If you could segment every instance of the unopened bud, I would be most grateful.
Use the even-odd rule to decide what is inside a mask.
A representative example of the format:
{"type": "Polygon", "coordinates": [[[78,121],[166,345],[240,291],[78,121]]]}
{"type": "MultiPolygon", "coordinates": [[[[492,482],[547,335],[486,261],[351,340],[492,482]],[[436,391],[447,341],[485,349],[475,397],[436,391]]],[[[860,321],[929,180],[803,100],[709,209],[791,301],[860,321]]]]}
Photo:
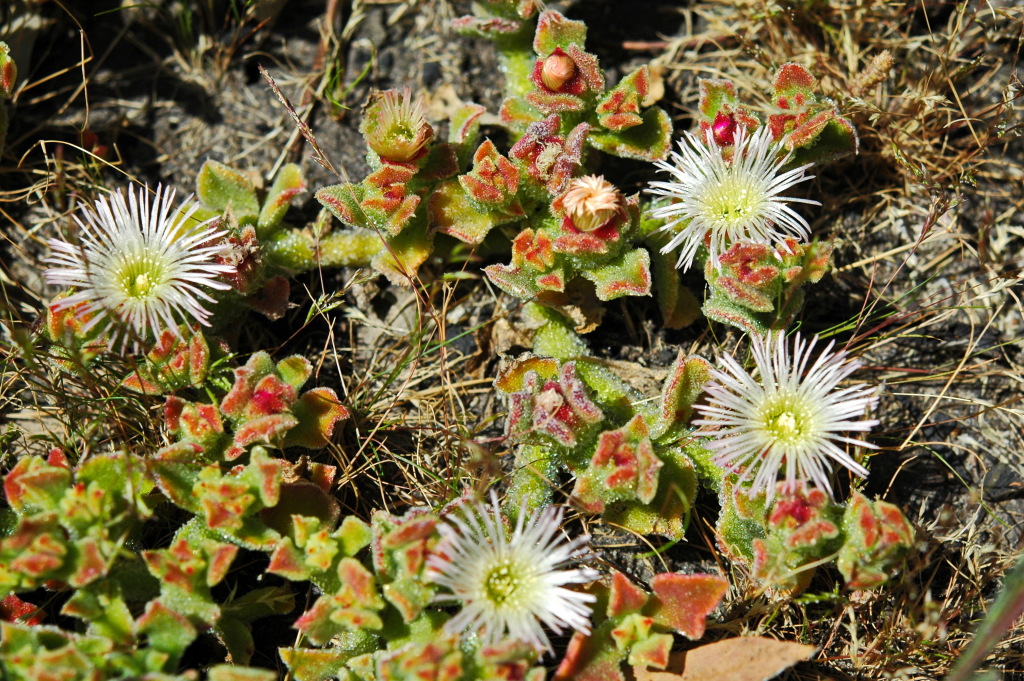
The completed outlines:
{"type": "Polygon", "coordinates": [[[736,123],[732,117],[719,112],[711,126],[714,139],[717,146],[722,147],[733,146],[736,127],[736,123]]]}
{"type": "Polygon", "coordinates": [[[10,98],[13,93],[15,84],[17,77],[17,68],[15,62],[10,56],[10,49],[6,43],[0,41],[0,97],[5,98],[10,98]]]}
{"type": "Polygon", "coordinates": [[[545,59],[541,71],[541,80],[548,89],[557,92],[576,75],[576,66],[574,61],[559,49],[545,59]]]}
{"type": "Polygon", "coordinates": [[[572,221],[576,228],[584,232],[593,232],[605,224],[616,215],[624,214],[623,196],[615,186],[600,176],[583,176],[572,181],[566,194],[561,198],[566,214],[572,221]]]}

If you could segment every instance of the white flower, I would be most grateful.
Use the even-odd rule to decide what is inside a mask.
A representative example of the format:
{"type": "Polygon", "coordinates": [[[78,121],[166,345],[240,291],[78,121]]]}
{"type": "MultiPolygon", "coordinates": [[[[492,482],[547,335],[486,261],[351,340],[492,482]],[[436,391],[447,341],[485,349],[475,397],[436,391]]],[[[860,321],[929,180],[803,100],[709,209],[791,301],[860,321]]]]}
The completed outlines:
{"type": "Polygon", "coordinates": [[[480,501],[452,515],[439,529],[442,539],[436,551],[428,557],[431,580],[451,591],[440,600],[460,600],[463,608],[444,626],[451,634],[470,630],[487,646],[506,638],[526,642],[540,652],[552,650],[542,623],[559,634],[566,628],[589,634],[590,605],[595,596],[566,589],[563,585],[589,583],[599,576],[595,570],[585,567],[558,569],[563,565],[586,554],[589,536],[582,536],[567,542],[559,532],[563,509],[550,506],[528,518],[524,507],[510,537],[496,499],[492,493],[490,509],[480,501]]]}
{"type": "Polygon", "coordinates": [[[671,162],[658,161],[656,167],[673,175],[673,181],[652,181],[648,193],[670,198],[672,202],[650,211],[650,217],[667,221],[660,230],[674,234],[662,253],[681,247],[677,268],[690,269],[699,246],[707,242],[712,267],[718,268],[719,256],[734,242],[772,243],[783,248],[786,236],[806,240],[810,238],[809,224],[786,203],[791,202],[820,205],[818,201],[779,195],[795,185],[815,176],[804,174],[810,163],[780,174],[780,170],[789,160],[792,152],[783,155],[780,145],[773,143],[768,126],[762,126],[750,136],[745,127],[739,126],[735,135],[732,156],[727,160],[709,129],[705,143],[688,131],[679,142],[680,152],[671,152],[671,162]]]}
{"type": "Polygon", "coordinates": [[[214,256],[223,248],[215,242],[226,234],[210,226],[210,222],[199,223],[192,217],[199,204],[188,200],[177,210],[173,208],[174,191],[158,187],[150,202],[146,188],[140,186],[137,197],[129,187],[127,201],[122,193],[97,199],[94,210],[86,209],[74,218],[80,230],[76,244],[53,238],[48,242],[53,252],[45,261],[51,265],[43,274],[48,283],[77,289],[72,294],[57,301],[56,309],[77,307],[79,316],[93,315],[84,330],[99,326],[108,330],[110,348],[130,337],[135,341],[158,337],[163,329],[177,330],[179,322],[194,320],[207,326],[210,314],[201,301],[214,302],[204,289],[226,290],[231,286],[217,277],[235,271],[230,265],[219,264],[214,256]]]}
{"type": "Polygon", "coordinates": [[[711,383],[705,388],[710,398],[708,404],[695,407],[703,418],[693,421],[700,429],[697,434],[710,436],[707,446],[714,452],[716,463],[727,470],[739,470],[741,483],[753,477],[749,496],[765,491],[769,501],[773,498],[780,469],[784,469],[786,484],[804,484],[809,480],[831,493],[827,470],[830,460],[864,478],[868,471],[838,446],[837,442],[871,448],[877,448],[864,441],[839,435],[847,431],[868,432],[878,420],[857,420],[878,403],[875,390],[862,383],[839,389],[839,385],[861,366],[856,360],[847,361],[846,352],[831,353],[834,343],[830,343],[811,365],[811,352],[818,338],[805,343],[796,333],[792,353],[783,333],[776,332],[765,337],[753,336],[751,347],[757,370],[757,381],[730,356],[720,358],[725,370],[713,370],[711,383]]]}

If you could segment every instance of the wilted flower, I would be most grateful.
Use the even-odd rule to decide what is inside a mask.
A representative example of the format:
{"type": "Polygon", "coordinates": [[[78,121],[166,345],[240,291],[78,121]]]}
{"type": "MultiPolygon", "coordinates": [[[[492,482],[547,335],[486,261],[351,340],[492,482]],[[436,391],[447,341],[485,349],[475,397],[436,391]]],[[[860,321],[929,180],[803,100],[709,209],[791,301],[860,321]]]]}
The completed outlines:
{"type": "Polygon", "coordinates": [[[587,535],[566,542],[560,532],[562,508],[550,506],[531,516],[522,508],[511,536],[507,531],[496,498],[492,493],[490,509],[481,502],[470,505],[439,526],[442,542],[428,560],[432,581],[451,591],[443,600],[459,600],[463,607],[446,625],[446,631],[456,633],[468,630],[478,635],[486,646],[504,639],[519,640],[530,644],[539,652],[552,650],[542,624],[560,634],[566,628],[589,634],[590,605],[596,597],[568,589],[563,585],[588,583],[597,578],[599,573],[587,567],[559,569],[564,565],[586,554],[587,535]]]}
{"type": "Polygon", "coordinates": [[[74,308],[82,317],[91,316],[82,333],[98,327],[108,332],[110,348],[132,336],[137,340],[158,337],[163,329],[177,330],[178,323],[196,321],[207,326],[210,314],[201,301],[215,301],[204,289],[227,290],[230,286],[217,278],[232,272],[232,268],[216,261],[222,246],[216,242],[226,235],[208,222],[199,223],[192,217],[199,204],[187,200],[178,210],[173,207],[174,191],[158,187],[151,201],[146,188],[140,186],[137,197],[129,188],[126,199],[122,193],[97,199],[94,209],[84,209],[74,218],[80,230],[76,244],[53,238],[48,242],[53,252],[45,261],[51,265],[44,273],[47,283],[76,289],[69,295],[54,302],[55,310],[74,308]]]}
{"type": "Polygon", "coordinates": [[[433,137],[433,130],[426,120],[425,106],[422,97],[413,98],[410,91],[407,87],[401,92],[390,90],[383,92],[370,106],[365,114],[361,128],[368,146],[384,160],[403,163],[411,161],[420,157],[433,137]]]}
{"type": "Polygon", "coordinates": [[[809,224],[786,204],[790,202],[820,205],[817,201],[779,195],[795,185],[815,176],[804,174],[810,163],[781,173],[780,169],[790,160],[791,152],[782,156],[780,146],[772,141],[770,130],[764,125],[750,136],[745,127],[739,126],[735,131],[731,157],[717,144],[711,129],[707,134],[705,143],[688,131],[679,142],[680,152],[671,152],[671,162],[658,161],[656,167],[673,175],[673,181],[652,181],[648,193],[668,197],[672,202],[650,211],[650,217],[667,221],[661,230],[673,234],[662,253],[681,248],[677,266],[688,270],[701,244],[707,244],[712,266],[717,268],[719,256],[737,241],[774,244],[783,248],[785,237],[810,238],[809,224]]]}
{"type": "Polygon", "coordinates": [[[871,448],[876,446],[839,434],[846,431],[868,432],[878,420],[857,420],[878,403],[874,389],[862,383],[839,389],[840,383],[861,367],[856,360],[848,361],[846,352],[832,352],[834,343],[830,343],[812,364],[811,353],[818,337],[806,343],[796,333],[792,352],[783,333],[776,332],[765,337],[753,336],[751,347],[757,371],[756,379],[730,356],[720,358],[725,370],[712,370],[712,380],[706,388],[709,404],[696,406],[702,417],[693,423],[700,427],[698,434],[710,436],[706,446],[714,452],[716,463],[728,471],[739,470],[741,483],[751,478],[750,497],[764,491],[770,501],[774,496],[778,475],[784,468],[786,484],[812,482],[831,493],[827,470],[830,459],[864,478],[868,471],[835,443],[839,442],[871,448]]]}
{"type": "Polygon", "coordinates": [[[616,215],[625,217],[624,198],[617,188],[601,176],[590,175],[574,179],[570,183],[567,191],[561,198],[562,206],[576,228],[584,232],[592,232],[601,227],[616,215]]]}

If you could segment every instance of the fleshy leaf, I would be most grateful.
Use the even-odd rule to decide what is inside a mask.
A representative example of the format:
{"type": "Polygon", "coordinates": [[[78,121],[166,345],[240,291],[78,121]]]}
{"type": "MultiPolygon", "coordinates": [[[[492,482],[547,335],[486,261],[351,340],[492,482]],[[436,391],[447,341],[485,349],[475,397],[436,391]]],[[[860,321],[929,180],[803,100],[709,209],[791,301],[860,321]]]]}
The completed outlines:
{"type": "Polygon", "coordinates": [[[226,165],[212,159],[204,162],[197,176],[197,195],[201,202],[210,208],[220,212],[230,211],[236,220],[242,225],[256,222],[260,209],[254,186],[251,181],[242,174],[226,165]]]}
{"type": "Polygon", "coordinates": [[[704,633],[707,617],[718,605],[728,590],[730,582],[717,575],[697,574],[663,573],[653,577],[651,581],[651,589],[657,600],[652,615],[657,623],[670,628],[692,640],[700,639],[704,633]]]}

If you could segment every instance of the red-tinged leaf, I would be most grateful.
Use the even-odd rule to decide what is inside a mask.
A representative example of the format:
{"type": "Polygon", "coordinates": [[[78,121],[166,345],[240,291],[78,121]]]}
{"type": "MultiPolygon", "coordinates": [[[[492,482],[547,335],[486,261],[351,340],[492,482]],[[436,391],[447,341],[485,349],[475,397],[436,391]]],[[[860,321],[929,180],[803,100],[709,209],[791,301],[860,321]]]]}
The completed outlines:
{"type": "Polygon", "coordinates": [[[663,464],[654,451],[648,435],[648,427],[642,415],[638,414],[622,428],[601,433],[589,467],[578,479],[572,494],[592,513],[604,511],[605,504],[613,501],[636,500],[646,503],[652,502],[658,487],[658,474],[663,464]]]}
{"type": "Polygon", "coordinates": [[[513,266],[520,267],[527,266],[538,271],[545,271],[551,268],[554,264],[553,242],[547,232],[543,231],[535,232],[529,228],[524,230],[513,240],[512,255],[513,266]]]}
{"type": "Polygon", "coordinates": [[[759,637],[740,637],[719,641],[684,652],[673,654],[665,671],[650,671],[643,667],[634,667],[635,681],[767,681],[800,662],[810,660],[816,653],[816,647],[793,642],[780,641],[759,637]]]}
{"type": "Polygon", "coordinates": [[[308,474],[310,481],[319,487],[323,492],[328,493],[333,486],[337,473],[338,468],[332,465],[315,462],[311,462],[308,466],[308,474]]]}
{"type": "Polygon", "coordinates": [[[738,96],[735,85],[728,79],[699,79],[699,99],[698,108],[705,120],[710,121],[715,120],[720,110],[726,105],[730,108],[738,103],[738,96]]]}
{"type": "Polygon", "coordinates": [[[294,427],[288,431],[285,441],[286,446],[300,446],[316,450],[329,444],[337,423],[350,418],[350,411],[340,403],[336,393],[330,388],[322,387],[313,389],[303,394],[293,406],[291,410],[297,421],[294,427]]]}
{"type": "Polygon", "coordinates": [[[805,105],[808,100],[813,100],[817,86],[817,80],[804,66],[790,62],[782,65],[776,75],[773,86],[776,106],[786,109],[798,108],[805,105]]]}
{"type": "Polygon", "coordinates": [[[213,405],[205,404],[195,404],[193,412],[186,412],[182,414],[183,433],[201,442],[205,441],[211,437],[219,436],[224,430],[218,410],[213,405]]]}
{"type": "Polygon", "coordinates": [[[335,215],[340,221],[349,226],[367,228],[371,227],[360,204],[364,193],[364,188],[360,185],[354,185],[350,183],[343,183],[322,188],[315,193],[315,198],[335,215]]]}
{"type": "Polygon", "coordinates": [[[514,198],[518,190],[519,174],[515,165],[501,154],[490,140],[485,140],[476,151],[473,158],[473,168],[467,175],[461,176],[459,180],[471,199],[489,207],[505,206],[514,198]]]}
{"type": "Polygon", "coordinates": [[[540,120],[543,114],[527,102],[524,97],[515,96],[504,99],[499,112],[499,116],[503,124],[513,130],[523,130],[536,123],[540,120]]]}
{"type": "Polygon", "coordinates": [[[658,624],[668,627],[693,640],[703,637],[707,617],[718,605],[729,588],[729,582],[718,575],[697,574],[663,573],[652,577],[651,588],[656,600],[652,614],[658,624]]]}
{"type": "Polygon", "coordinates": [[[627,681],[622,669],[620,659],[615,653],[614,646],[600,646],[589,636],[577,631],[573,635],[565,655],[555,672],[552,681],[627,681]]]}
{"type": "Polygon", "coordinates": [[[164,393],[164,389],[159,385],[154,382],[143,377],[139,370],[136,370],[126,376],[122,381],[122,385],[130,390],[146,395],[156,396],[164,393]]]}
{"type": "Polygon", "coordinates": [[[636,248],[609,264],[598,268],[583,270],[582,275],[594,283],[597,296],[603,302],[626,296],[650,296],[651,288],[650,256],[646,249],[636,248]]]}
{"type": "Polygon", "coordinates": [[[294,386],[283,381],[275,375],[269,375],[261,378],[254,388],[245,412],[246,417],[261,416],[281,413],[288,410],[297,397],[297,392],[294,386]]]}
{"type": "Polygon", "coordinates": [[[665,159],[671,147],[672,135],[672,121],[668,114],[659,107],[650,107],[641,113],[641,123],[619,130],[613,130],[605,128],[599,128],[592,131],[587,139],[589,145],[606,153],[621,157],[649,161],[655,161],[665,159]]]}
{"type": "Polygon", "coordinates": [[[145,635],[148,639],[150,646],[158,650],[170,653],[174,656],[180,655],[195,638],[197,634],[195,627],[190,623],[186,617],[171,610],[159,600],[153,600],[148,603],[145,611],[142,616],[137,619],[135,625],[137,635],[145,635]]]}
{"type": "Polygon", "coordinates": [[[0,43],[0,98],[10,98],[14,91],[14,87],[17,80],[17,66],[14,59],[10,57],[10,47],[5,43],[0,43]]]}
{"type": "Polygon", "coordinates": [[[211,542],[203,548],[207,555],[207,563],[206,582],[207,586],[214,586],[222,581],[227,574],[233,561],[236,556],[238,551],[238,547],[234,545],[211,542]]]}
{"type": "Polygon", "coordinates": [[[175,396],[169,396],[166,400],[164,410],[164,420],[166,429],[172,433],[178,433],[181,428],[180,418],[185,406],[187,402],[175,396]]]}
{"type": "Polygon", "coordinates": [[[558,114],[581,111],[585,108],[586,104],[580,97],[571,94],[547,92],[539,90],[535,90],[525,94],[524,97],[527,102],[544,114],[558,114]]]}
{"type": "Polygon", "coordinates": [[[75,570],[67,579],[70,585],[77,588],[84,586],[106,575],[109,569],[109,559],[103,555],[100,544],[97,540],[90,538],[84,538],[75,543],[78,553],[75,570]]]}
{"type": "Polygon", "coordinates": [[[45,612],[36,606],[21,599],[15,594],[12,593],[0,600],[0,619],[9,622],[14,622],[19,621],[31,626],[39,624],[45,619],[45,612]]]}
{"type": "Polygon", "coordinates": [[[558,361],[552,358],[539,356],[529,353],[525,353],[516,359],[503,358],[499,365],[497,376],[494,382],[495,387],[504,392],[510,394],[518,392],[524,389],[526,376],[531,372],[543,379],[550,379],[558,375],[559,367],[558,361]]]}
{"type": "Polygon", "coordinates": [[[42,458],[31,456],[20,459],[5,477],[3,486],[7,502],[11,509],[18,513],[29,513],[41,511],[56,511],[60,501],[71,482],[71,473],[67,468],[48,464],[42,458]]]}
{"type": "Polygon", "coordinates": [[[534,51],[539,55],[546,55],[550,54],[560,47],[567,48],[572,44],[581,45],[585,44],[587,28],[584,22],[568,19],[560,13],[554,10],[545,10],[539,16],[533,42],[534,51]]]}
{"type": "Polygon", "coordinates": [[[639,612],[647,602],[650,595],[634,584],[622,572],[616,571],[612,575],[611,586],[607,614],[610,620],[634,612],[639,612]]]}
{"type": "Polygon", "coordinates": [[[267,572],[285,577],[293,581],[302,581],[310,578],[310,568],[305,564],[304,555],[294,545],[290,538],[284,537],[277,545],[272,554],[267,568],[267,572]]]}
{"type": "Polygon", "coordinates": [[[580,256],[601,256],[609,252],[611,244],[617,242],[620,236],[617,227],[613,225],[608,231],[603,228],[592,233],[581,232],[573,227],[569,218],[565,218],[563,222],[563,234],[556,238],[553,244],[553,248],[556,252],[580,256]]]}
{"type": "Polygon", "coordinates": [[[617,131],[642,124],[641,108],[650,88],[650,72],[648,67],[645,65],[628,75],[602,98],[595,108],[599,124],[606,128],[617,131]]]}
{"type": "Polygon", "coordinates": [[[464,103],[451,117],[449,125],[448,142],[460,145],[473,143],[477,136],[480,124],[479,119],[486,111],[486,107],[473,103],[464,103]]]}
{"type": "Polygon", "coordinates": [[[259,418],[246,422],[235,431],[234,443],[237,447],[226,453],[225,458],[229,460],[234,460],[244,452],[244,448],[256,443],[277,446],[282,443],[281,438],[298,423],[297,419],[289,414],[276,414],[259,418]]]}
{"type": "Polygon", "coordinates": [[[207,526],[212,529],[223,529],[227,530],[238,529],[242,526],[243,518],[255,501],[254,497],[248,490],[246,485],[231,481],[222,481],[218,483],[209,484],[205,483],[197,491],[200,496],[200,506],[205,517],[207,526]]]}
{"type": "Polygon", "coordinates": [[[58,447],[54,447],[49,450],[46,459],[48,465],[61,468],[70,469],[70,463],[65,453],[58,447]]]}
{"type": "Polygon", "coordinates": [[[288,209],[290,201],[306,189],[306,186],[301,168],[295,164],[289,163],[282,167],[278,172],[271,187],[268,192],[258,217],[257,224],[262,235],[277,228],[288,209]]]}
{"type": "Polygon", "coordinates": [[[420,580],[416,580],[408,578],[403,578],[384,586],[383,591],[385,598],[398,609],[406,623],[412,622],[433,599],[434,591],[420,580]]]}
{"type": "Polygon", "coordinates": [[[498,211],[483,211],[472,203],[469,196],[459,181],[451,180],[439,184],[430,195],[427,206],[427,212],[430,226],[438,232],[449,235],[469,244],[480,244],[492,228],[508,219],[505,213],[498,211]]]}
{"type": "Polygon", "coordinates": [[[654,619],[637,613],[633,613],[622,618],[619,624],[612,629],[610,633],[618,651],[626,653],[634,644],[647,638],[654,623],[654,619]]]}
{"type": "Polygon", "coordinates": [[[688,425],[693,412],[693,406],[702,393],[704,386],[709,379],[712,366],[708,361],[698,356],[688,356],[680,352],[673,365],[662,389],[662,401],[659,421],[653,431],[654,438],[674,437],[680,434],[688,425]]]}
{"type": "Polygon", "coordinates": [[[647,668],[663,669],[668,665],[674,641],[671,634],[652,634],[632,644],[627,661],[630,666],[639,666],[647,668]]]}
{"type": "Polygon", "coordinates": [[[334,681],[339,678],[347,678],[346,662],[353,656],[352,652],[344,649],[336,648],[315,649],[309,648],[294,649],[280,648],[279,653],[282,659],[288,668],[291,676],[295,681],[334,681]]]}
{"type": "Polygon", "coordinates": [[[432,514],[418,518],[414,518],[401,524],[395,529],[387,533],[382,539],[382,546],[386,549],[393,549],[405,546],[413,542],[419,542],[431,536],[438,522],[438,518],[432,514]]]}

